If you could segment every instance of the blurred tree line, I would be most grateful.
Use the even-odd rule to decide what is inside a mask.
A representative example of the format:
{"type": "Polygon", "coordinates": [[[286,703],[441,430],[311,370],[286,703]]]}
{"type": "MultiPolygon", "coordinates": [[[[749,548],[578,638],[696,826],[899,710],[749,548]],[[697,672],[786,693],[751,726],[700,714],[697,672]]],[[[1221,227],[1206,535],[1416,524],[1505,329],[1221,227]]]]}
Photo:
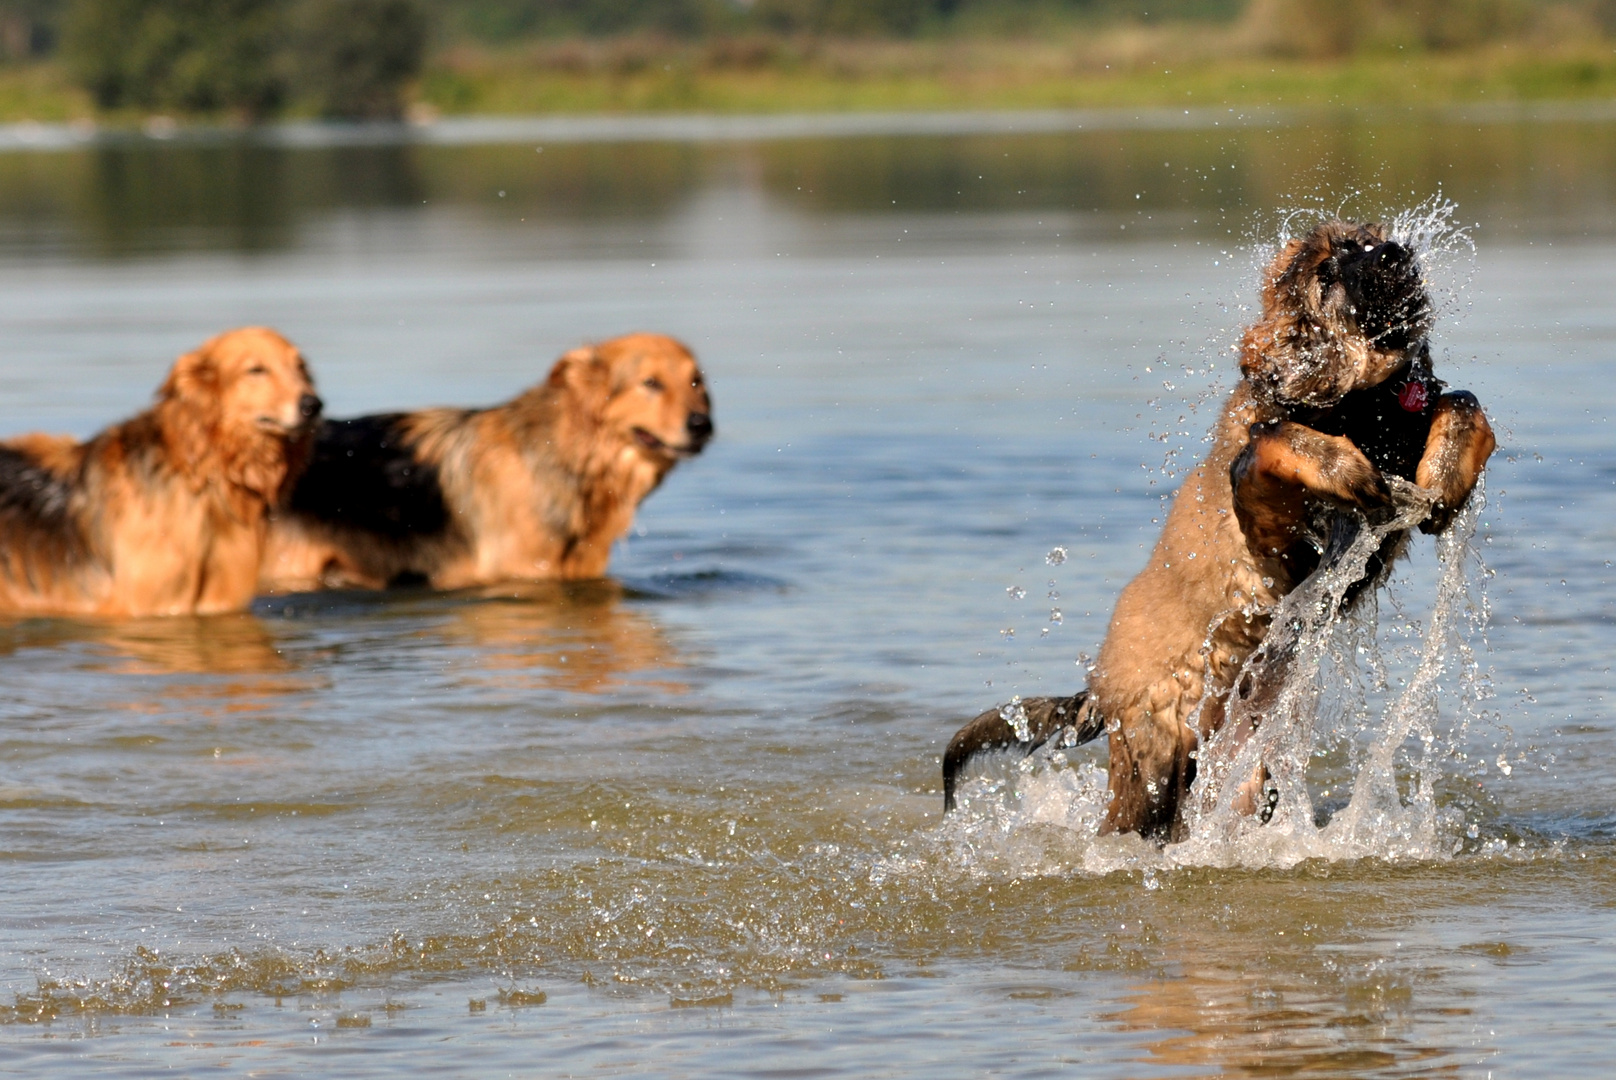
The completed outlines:
{"type": "Polygon", "coordinates": [[[468,40],[497,43],[524,38],[653,34],[684,38],[743,33],[799,35],[911,35],[986,11],[1049,9],[1137,17],[1236,12],[1245,0],[0,0],[0,60],[14,61],[57,54],[101,108],[217,112],[259,119],[292,107],[330,117],[389,118],[400,115],[405,87],[422,69],[429,44],[468,40]]]}
{"type": "Polygon", "coordinates": [[[605,36],[642,32],[691,37],[757,32],[790,35],[909,36],[931,33],[981,33],[1068,24],[1158,23],[1191,20],[1270,24],[1276,33],[1293,35],[1300,51],[1332,50],[1343,53],[1387,43],[1438,49],[1513,36],[1557,18],[1601,26],[1607,32],[1616,31],[1616,0],[424,0],[448,37],[495,43],[528,37],[605,36]]]}
{"type": "Polygon", "coordinates": [[[985,29],[1042,18],[1100,21],[1235,17],[1247,0],[437,0],[445,24],[460,35],[489,42],[529,36],[608,35],[645,30],[684,37],[744,32],[789,34],[908,36],[929,31],[985,29]]]}
{"type": "Polygon", "coordinates": [[[255,118],[291,109],[335,117],[383,118],[399,116],[407,86],[422,70],[429,48],[471,41],[494,45],[526,39],[646,35],[668,39],[772,37],[901,37],[1029,32],[1061,22],[1075,26],[1193,20],[1243,21],[1261,52],[1321,58],[1405,48],[1433,51],[1532,36],[1534,29],[1570,12],[1597,36],[1616,34],[1616,0],[0,0],[0,61],[56,55],[103,108],[224,112],[255,118]]]}
{"type": "Polygon", "coordinates": [[[57,54],[102,108],[233,113],[254,120],[294,106],[332,118],[393,118],[401,114],[404,88],[420,73],[430,38],[430,8],[419,0],[0,0],[0,58],[15,60],[57,54]]]}

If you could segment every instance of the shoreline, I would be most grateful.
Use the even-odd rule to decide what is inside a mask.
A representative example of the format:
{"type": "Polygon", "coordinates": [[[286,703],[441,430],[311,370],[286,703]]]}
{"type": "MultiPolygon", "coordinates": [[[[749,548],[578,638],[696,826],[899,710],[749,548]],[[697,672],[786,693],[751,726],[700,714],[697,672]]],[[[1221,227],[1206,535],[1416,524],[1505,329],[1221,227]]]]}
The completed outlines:
{"type": "Polygon", "coordinates": [[[898,110],[730,113],[715,112],[450,116],[404,122],[360,123],[295,120],[252,126],[176,122],[160,116],[137,128],[81,122],[51,124],[28,122],[0,124],[0,152],[58,151],[103,146],[195,145],[240,142],[291,149],[409,145],[443,146],[659,142],[724,143],[826,138],[1025,135],[1090,132],[1294,127],[1322,121],[1369,123],[1403,120],[1494,126],[1525,123],[1608,123],[1616,120],[1616,99],[1415,105],[1305,105],[1181,109],[1161,106],[1066,109],[898,110]]]}

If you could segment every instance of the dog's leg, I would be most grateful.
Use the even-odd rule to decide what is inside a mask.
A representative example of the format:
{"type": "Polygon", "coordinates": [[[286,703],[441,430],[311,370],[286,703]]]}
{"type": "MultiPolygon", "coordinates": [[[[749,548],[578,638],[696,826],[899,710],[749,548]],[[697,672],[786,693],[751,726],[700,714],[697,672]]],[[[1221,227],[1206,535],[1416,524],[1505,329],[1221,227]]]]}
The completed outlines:
{"type": "Polygon", "coordinates": [[[1426,533],[1444,532],[1468,498],[1496,444],[1494,434],[1475,396],[1464,390],[1439,397],[1424,452],[1416,470],[1415,483],[1438,493],[1430,517],[1419,526],[1426,533]]]}
{"type": "MultiPolygon", "coordinates": [[[[1213,712],[1215,723],[1210,726],[1204,724],[1200,754],[1205,755],[1215,734],[1218,760],[1232,762],[1278,705],[1280,689],[1290,672],[1290,653],[1286,651],[1276,656],[1260,652],[1251,659],[1234,687],[1223,698],[1208,702],[1202,713],[1213,712]],[[1231,715],[1233,725],[1225,725],[1231,715]]],[[[1230,805],[1237,814],[1244,816],[1260,815],[1265,824],[1271,816],[1272,805],[1266,792],[1271,776],[1266,764],[1259,761],[1246,778],[1235,787],[1230,805]]],[[[1216,793],[1226,781],[1221,771],[1214,765],[1206,779],[1216,793]]]]}
{"type": "Polygon", "coordinates": [[[1112,796],[1099,830],[1100,835],[1134,832],[1160,845],[1184,838],[1183,806],[1196,775],[1197,731],[1184,721],[1190,708],[1175,686],[1163,686],[1146,700],[1137,701],[1112,723],[1109,747],[1108,788],[1112,796]]]}
{"type": "Polygon", "coordinates": [[[1071,729],[1074,737],[1067,745],[1078,745],[1092,740],[1104,730],[1102,720],[1087,705],[1089,694],[1084,690],[1068,698],[1032,698],[1019,703],[1026,716],[1025,741],[1015,729],[1007,713],[1011,706],[990,708],[960,728],[948,744],[943,760],[945,811],[954,809],[958,772],[977,754],[1016,745],[1029,755],[1060,731],[1071,729]]]}
{"type": "Polygon", "coordinates": [[[1267,421],[1251,425],[1249,442],[1230,468],[1235,513],[1250,549],[1261,560],[1281,558],[1297,539],[1307,517],[1306,503],[1309,498],[1348,508],[1370,511],[1388,507],[1393,496],[1382,474],[1348,438],[1331,436],[1291,421],[1267,421]]]}

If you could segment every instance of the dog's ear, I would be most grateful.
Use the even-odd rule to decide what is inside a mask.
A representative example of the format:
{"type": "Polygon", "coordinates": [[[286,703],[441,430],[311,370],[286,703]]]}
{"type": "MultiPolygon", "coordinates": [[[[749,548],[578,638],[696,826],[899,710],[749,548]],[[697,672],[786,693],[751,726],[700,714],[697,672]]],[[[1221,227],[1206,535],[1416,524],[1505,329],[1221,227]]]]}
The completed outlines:
{"type": "Polygon", "coordinates": [[[1271,388],[1280,398],[1291,401],[1321,401],[1337,397],[1351,387],[1351,376],[1362,366],[1360,357],[1344,368],[1345,355],[1363,352],[1361,337],[1355,342],[1342,323],[1345,300],[1340,287],[1340,269],[1336,260],[1338,240],[1360,227],[1329,220],[1286,242],[1262,274],[1262,317],[1243,334],[1239,350],[1242,374],[1271,388]]]}
{"type": "Polygon", "coordinates": [[[554,365],[547,381],[550,387],[564,395],[580,407],[579,411],[590,416],[597,416],[604,409],[612,391],[612,371],[609,361],[594,346],[583,346],[567,352],[554,365]]]}
{"type": "Polygon", "coordinates": [[[157,392],[156,412],[165,449],[171,463],[198,488],[206,481],[205,473],[216,453],[222,411],[220,395],[220,368],[209,342],[197,350],[180,356],[157,392]]]}
{"type": "Polygon", "coordinates": [[[1297,291],[1305,286],[1305,276],[1311,270],[1310,259],[1305,258],[1311,237],[1304,236],[1290,239],[1269,263],[1263,274],[1261,291],[1262,315],[1244,334],[1240,346],[1240,368],[1245,377],[1264,382],[1278,382],[1286,373],[1283,367],[1291,360],[1290,348],[1297,334],[1301,303],[1297,291]]]}

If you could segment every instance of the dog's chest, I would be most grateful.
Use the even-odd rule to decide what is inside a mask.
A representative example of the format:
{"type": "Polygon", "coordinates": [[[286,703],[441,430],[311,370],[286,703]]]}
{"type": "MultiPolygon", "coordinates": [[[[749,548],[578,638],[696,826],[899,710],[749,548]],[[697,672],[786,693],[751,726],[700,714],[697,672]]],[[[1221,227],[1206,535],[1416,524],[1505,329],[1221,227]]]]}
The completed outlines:
{"type": "Polygon", "coordinates": [[[1412,375],[1406,378],[1394,378],[1379,386],[1350,393],[1331,409],[1303,423],[1325,434],[1345,436],[1384,474],[1391,474],[1412,481],[1427,442],[1441,385],[1429,376],[1412,375]]]}

